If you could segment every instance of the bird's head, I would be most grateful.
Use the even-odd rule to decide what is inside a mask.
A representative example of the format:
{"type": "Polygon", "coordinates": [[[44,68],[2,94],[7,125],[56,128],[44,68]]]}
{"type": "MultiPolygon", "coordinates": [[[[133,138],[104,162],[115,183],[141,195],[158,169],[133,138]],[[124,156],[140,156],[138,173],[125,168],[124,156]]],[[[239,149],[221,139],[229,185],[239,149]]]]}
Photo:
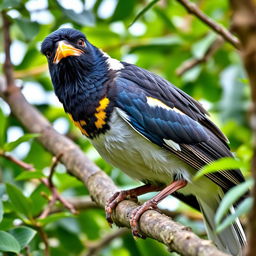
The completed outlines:
{"type": "Polygon", "coordinates": [[[54,86],[56,87],[60,84],[62,85],[80,79],[85,76],[92,72],[95,65],[95,63],[99,62],[100,55],[100,51],[95,47],[88,42],[84,34],[77,30],[69,28],[63,28],[55,31],[45,38],[41,46],[41,52],[46,56],[48,61],[49,69],[54,86]]]}

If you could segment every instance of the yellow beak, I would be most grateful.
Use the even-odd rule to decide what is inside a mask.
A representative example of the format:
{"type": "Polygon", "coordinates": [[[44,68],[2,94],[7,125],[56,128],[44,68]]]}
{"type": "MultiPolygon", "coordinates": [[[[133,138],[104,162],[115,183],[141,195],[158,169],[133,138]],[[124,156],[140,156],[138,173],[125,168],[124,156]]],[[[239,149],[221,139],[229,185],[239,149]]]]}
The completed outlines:
{"type": "Polygon", "coordinates": [[[76,48],[69,44],[64,41],[59,41],[55,56],[53,62],[54,64],[58,64],[60,62],[62,58],[65,58],[69,56],[79,56],[84,52],[81,50],[76,48]]]}

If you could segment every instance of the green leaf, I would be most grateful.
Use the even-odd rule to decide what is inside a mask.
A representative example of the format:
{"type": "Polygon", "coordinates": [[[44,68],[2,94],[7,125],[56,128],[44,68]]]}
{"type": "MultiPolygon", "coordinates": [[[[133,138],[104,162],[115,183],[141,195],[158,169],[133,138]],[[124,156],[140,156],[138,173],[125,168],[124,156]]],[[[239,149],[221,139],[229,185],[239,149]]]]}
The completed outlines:
{"type": "Polygon", "coordinates": [[[2,147],[6,141],[6,130],[7,122],[7,118],[4,114],[1,108],[0,109],[0,124],[1,122],[0,129],[0,147],[2,147]]]}
{"type": "Polygon", "coordinates": [[[61,9],[64,14],[73,21],[78,24],[82,26],[86,26],[91,27],[95,25],[95,18],[92,12],[88,11],[89,10],[84,10],[80,13],[77,13],[70,9],[66,9],[60,6],[61,9]]]}
{"type": "Polygon", "coordinates": [[[14,208],[17,212],[21,213],[30,218],[31,218],[32,204],[29,198],[25,197],[22,193],[20,189],[19,190],[16,186],[7,183],[6,186],[6,191],[14,208]]]}
{"type": "Polygon", "coordinates": [[[131,26],[143,15],[151,8],[154,6],[152,5],[154,5],[160,0],[154,0],[152,1],[139,12],[136,16],[133,21],[129,26],[129,27],[131,26]]]}
{"type": "Polygon", "coordinates": [[[172,256],[169,254],[171,253],[167,251],[165,247],[164,247],[158,242],[154,240],[146,239],[141,239],[137,241],[136,240],[136,245],[138,249],[139,249],[141,253],[138,255],[155,255],[168,256],[172,256]]]}
{"type": "Polygon", "coordinates": [[[5,217],[9,215],[5,214],[7,215],[5,216],[0,224],[0,230],[6,231],[13,227],[13,225],[14,219],[18,218],[14,216],[9,217],[5,217]]]}
{"type": "Polygon", "coordinates": [[[240,160],[233,158],[229,157],[225,157],[217,160],[205,166],[199,171],[198,171],[194,177],[194,181],[195,180],[201,177],[206,174],[222,171],[227,170],[238,169],[246,166],[246,164],[240,160]]]}
{"type": "Polygon", "coordinates": [[[119,0],[116,7],[113,16],[112,14],[111,22],[119,21],[120,20],[124,21],[127,18],[132,15],[134,8],[136,4],[136,0],[131,0],[127,1],[119,0]]]}
{"type": "Polygon", "coordinates": [[[155,12],[159,17],[165,24],[167,28],[171,31],[175,31],[176,33],[177,29],[178,28],[176,28],[171,20],[171,16],[170,18],[166,11],[166,10],[161,8],[161,7],[156,6],[154,9],[155,12]]]}
{"type": "Polygon", "coordinates": [[[232,205],[244,194],[246,193],[253,184],[253,179],[250,179],[234,187],[227,192],[221,201],[221,202],[217,210],[215,217],[215,223],[218,225],[222,219],[229,210],[232,205]]]}
{"type": "Polygon", "coordinates": [[[240,203],[236,209],[236,211],[232,214],[226,217],[223,222],[219,225],[217,227],[216,232],[218,233],[222,231],[227,227],[233,223],[236,219],[242,215],[247,213],[249,212],[251,208],[253,203],[253,199],[252,197],[248,197],[240,203]]]}
{"type": "Polygon", "coordinates": [[[5,9],[16,7],[20,4],[20,0],[3,0],[1,4],[0,5],[0,11],[4,10],[5,9]]]}
{"type": "Polygon", "coordinates": [[[41,213],[48,202],[49,201],[45,198],[48,197],[51,195],[51,194],[49,190],[45,185],[41,183],[40,185],[36,187],[34,191],[30,194],[30,199],[32,202],[33,207],[32,211],[32,215],[34,216],[38,216],[41,213]]]}
{"type": "Polygon", "coordinates": [[[36,36],[39,31],[40,26],[39,25],[37,22],[33,22],[27,19],[22,18],[22,19],[17,18],[15,21],[16,22],[18,26],[25,38],[25,40],[31,40],[36,36]]]}
{"type": "Polygon", "coordinates": [[[2,201],[0,198],[0,224],[3,218],[4,210],[2,201]]]}
{"type": "Polygon", "coordinates": [[[14,179],[18,181],[22,180],[37,179],[43,178],[46,177],[42,172],[36,171],[25,171],[21,173],[14,179]]]}
{"type": "Polygon", "coordinates": [[[59,241],[61,241],[62,246],[68,251],[72,252],[73,255],[82,255],[82,251],[84,250],[84,246],[81,241],[81,240],[77,234],[79,234],[80,230],[76,233],[74,233],[67,229],[62,224],[70,221],[71,220],[74,227],[74,222],[76,227],[76,221],[74,221],[74,218],[67,218],[63,220],[63,223],[61,222],[58,226],[58,230],[57,232],[59,241]]]}
{"type": "Polygon", "coordinates": [[[37,232],[35,230],[28,227],[22,226],[14,228],[9,231],[15,238],[18,241],[21,248],[22,249],[29,244],[36,234],[37,232]]]}
{"type": "Polygon", "coordinates": [[[23,58],[21,62],[15,69],[21,71],[19,70],[23,70],[30,69],[32,65],[33,66],[35,67],[41,65],[36,63],[39,57],[39,53],[37,49],[34,46],[30,45],[30,46],[27,50],[24,57],[23,58]]]}
{"type": "Polygon", "coordinates": [[[20,249],[21,249],[19,244],[17,240],[10,234],[4,231],[0,231],[0,251],[6,252],[10,252],[19,253],[20,249]]]}
{"type": "Polygon", "coordinates": [[[13,150],[14,149],[19,145],[24,142],[29,141],[29,140],[37,137],[41,135],[39,134],[26,134],[16,140],[5,144],[3,148],[3,149],[5,149],[3,150],[8,152],[13,150]]]}
{"type": "Polygon", "coordinates": [[[53,214],[43,219],[38,219],[37,221],[43,225],[46,225],[50,223],[55,222],[58,220],[59,220],[63,218],[72,217],[73,215],[69,212],[63,212],[59,213],[53,214]]]}

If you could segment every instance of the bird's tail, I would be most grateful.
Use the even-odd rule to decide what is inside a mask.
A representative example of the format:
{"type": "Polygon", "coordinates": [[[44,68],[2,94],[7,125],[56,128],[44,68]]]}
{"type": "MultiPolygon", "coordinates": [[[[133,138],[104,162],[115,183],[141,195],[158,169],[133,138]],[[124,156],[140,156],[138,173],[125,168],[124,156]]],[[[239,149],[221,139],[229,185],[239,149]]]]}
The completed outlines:
{"type": "MultiPolygon", "coordinates": [[[[204,200],[197,198],[202,212],[204,217],[204,220],[208,236],[216,245],[219,249],[230,254],[234,256],[241,256],[243,248],[246,244],[246,240],[244,232],[239,220],[238,219],[231,225],[226,228],[220,233],[216,233],[216,226],[214,220],[215,215],[221,199],[219,196],[215,197],[211,197],[207,199],[209,200],[204,200]]],[[[233,206],[230,212],[234,211],[233,206]]]]}

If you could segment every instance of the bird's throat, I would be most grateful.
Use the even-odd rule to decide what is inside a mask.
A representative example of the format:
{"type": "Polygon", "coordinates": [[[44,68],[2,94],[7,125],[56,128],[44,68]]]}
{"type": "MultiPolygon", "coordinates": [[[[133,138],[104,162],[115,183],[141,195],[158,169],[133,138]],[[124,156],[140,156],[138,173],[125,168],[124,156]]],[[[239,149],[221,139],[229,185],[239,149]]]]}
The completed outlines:
{"type": "Polygon", "coordinates": [[[79,77],[71,82],[65,83],[61,86],[59,85],[55,87],[55,91],[57,96],[63,105],[65,110],[75,125],[79,128],[82,133],[88,137],[92,138],[100,134],[105,132],[109,128],[108,123],[109,119],[114,107],[113,101],[112,100],[114,92],[113,87],[109,85],[113,82],[113,78],[106,76],[94,75],[89,76],[79,77]]]}

